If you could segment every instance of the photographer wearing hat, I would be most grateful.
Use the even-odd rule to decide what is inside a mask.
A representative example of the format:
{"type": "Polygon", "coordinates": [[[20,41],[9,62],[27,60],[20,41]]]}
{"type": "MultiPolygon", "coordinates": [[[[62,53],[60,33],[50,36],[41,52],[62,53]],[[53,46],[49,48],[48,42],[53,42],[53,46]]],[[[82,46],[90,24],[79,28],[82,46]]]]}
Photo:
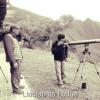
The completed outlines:
{"type": "Polygon", "coordinates": [[[20,46],[18,40],[17,41],[16,37],[19,33],[19,29],[17,27],[13,26],[10,27],[10,31],[6,36],[5,34],[4,41],[4,47],[6,55],[6,60],[10,63],[11,69],[11,81],[13,92],[13,93],[18,94],[22,94],[23,92],[21,89],[25,88],[22,86],[20,86],[20,82],[21,72],[21,62],[23,57],[22,54],[20,46]]]}
{"type": "Polygon", "coordinates": [[[65,71],[65,62],[67,58],[68,52],[68,46],[63,44],[66,43],[65,39],[65,35],[64,34],[60,34],[59,33],[58,38],[52,45],[52,53],[54,56],[55,67],[57,79],[58,81],[58,85],[61,87],[63,87],[63,83],[66,83],[65,76],[66,78],[65,71]]]}

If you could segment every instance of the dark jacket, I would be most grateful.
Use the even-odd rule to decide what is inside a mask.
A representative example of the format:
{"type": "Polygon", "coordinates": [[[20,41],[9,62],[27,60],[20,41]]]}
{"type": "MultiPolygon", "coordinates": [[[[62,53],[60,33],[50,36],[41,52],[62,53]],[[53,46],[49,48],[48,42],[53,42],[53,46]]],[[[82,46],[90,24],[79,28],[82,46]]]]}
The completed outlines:
{"type": "Polygon", "coordinates": [[[58,41],[55,41],[52,45],[52,53],[54,56],[54,60],[63,61],[67,58],[68,54],[68,46],[66,45],[57,45],[58,43],[58,41]]]}

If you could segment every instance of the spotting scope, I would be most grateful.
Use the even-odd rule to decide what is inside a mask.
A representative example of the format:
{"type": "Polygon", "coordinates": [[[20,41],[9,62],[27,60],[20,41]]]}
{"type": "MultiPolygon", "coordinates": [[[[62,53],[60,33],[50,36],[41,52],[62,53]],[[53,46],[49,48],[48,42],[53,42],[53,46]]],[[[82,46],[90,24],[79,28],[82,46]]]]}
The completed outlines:
{"type": "Polygon", "coordinates": [[[91,39],[89,40],[82,40],[74,41],[70,41],[66,43],[63,44],[67,45],[65,44],[70,45],[76,45],[87,44],[100,43],[100,39],[91,39]]]}

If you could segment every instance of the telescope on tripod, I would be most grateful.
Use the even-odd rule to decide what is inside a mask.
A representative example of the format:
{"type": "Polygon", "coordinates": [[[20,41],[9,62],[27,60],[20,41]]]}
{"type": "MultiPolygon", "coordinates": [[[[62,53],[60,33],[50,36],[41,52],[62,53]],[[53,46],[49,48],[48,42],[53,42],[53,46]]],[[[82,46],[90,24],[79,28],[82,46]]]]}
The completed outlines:
{"type": "Polygon", "coordinates": [[[95,62],[94,61],[92,55],[91,57],[91,53],[89,47],[90,44],[99,43],[100,43],[100,39],[89,39],[91,40],[86,40],[74,41],[70,41],[66,43],[65,41],[64,45],[70,45],[68,46],[73,45],[84,45],[84,49],[82,53],[83,57],[82,55],[82,60],[81,60],[77,69],[77,72],[76,73],[73,81],[72,84],[75,82],[77,75],[80,69],[80,67],[82,67],[81,78],[82,81],[81,84],[82,82],[81,89],[86,89],[87,88],[86,83],[87,82],[83,82],[84,73],[83,75],[85,64],[86,66],[86,62],[88,62],[92,64],[93,64],[97,74],[99,77],[100,79],[100,74],[97,67],[95,62]],[[92,60],[91,61],[86,59],[88,58],[86,57],[88,57],[92,60]]]}

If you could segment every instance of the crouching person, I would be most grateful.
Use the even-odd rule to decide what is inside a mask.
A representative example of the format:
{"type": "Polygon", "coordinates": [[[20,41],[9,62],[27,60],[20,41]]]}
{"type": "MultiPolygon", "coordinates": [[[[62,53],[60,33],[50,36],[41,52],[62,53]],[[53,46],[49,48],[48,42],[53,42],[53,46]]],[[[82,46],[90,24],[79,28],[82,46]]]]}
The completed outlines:
{"type": "Polygon", "coordinates": [[[11,73],[11,81],[13,92],[13,93],[18,94],[22,94],[23,92],[24,91],[20,90],[24,88],[24,86],[20,86],[20,82],[21,72],[21,61],[23,57],[22,56],[21,49],[17,39],[16,38],[16,37],[19,33],[19,29],[17,27],[13,26],[11,26],[10,31],[6,36],[5,34],[4,41],[4,47],[6,55],[6,60],[10,63],[11,73]]]}
{"type": "Polygon", "coordinates": [[[66,79],[64,78],[66,78],[65,69],[65,62],[67,58],[68,52],[68,45],[64,45],[65,41],[66,43],[65,39],[65,35],[64,34],[60,34],[59,33],[58,38],[52,45],[52,54],[54,55],[55,69],[58,82],[58,84],[60,87],[64,87],[63,84],[66,83],[66,79]]]}

